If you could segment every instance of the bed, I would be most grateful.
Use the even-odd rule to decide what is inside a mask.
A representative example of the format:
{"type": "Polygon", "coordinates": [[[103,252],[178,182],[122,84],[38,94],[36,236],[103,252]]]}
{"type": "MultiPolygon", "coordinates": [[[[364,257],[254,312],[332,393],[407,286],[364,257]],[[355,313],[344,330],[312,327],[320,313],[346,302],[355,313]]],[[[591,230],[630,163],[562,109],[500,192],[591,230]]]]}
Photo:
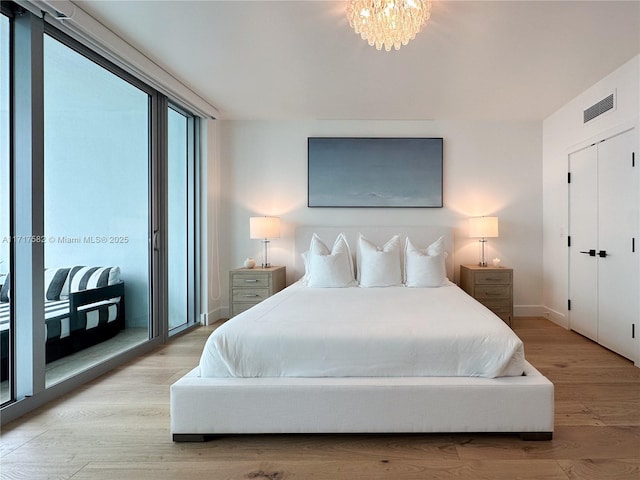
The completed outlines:
{"type": "Polygon", "coordinates": [[[174,441],[202,441],[214,435],[272,433],[397,433],[498,432],[519,434],[524,439],[551,439],[553,430],[553,384],[526,361],[521,341],[500,319],[447,280],[453,278],[453,237],[451,229],[438,227],[332,228],[307,227],[297,229],[294,277],[300,280],[218,328],[207,341],[199,365],[171,386],[171,429],[174,441]],[[318,240],[336,241],[331,249],[318,240]],[[317,273],[329,265],[331,276],[317,273]],[[330,283],[344,272],[337,286],[330,283]],[[351,266],[343,263],[348,256],[351,266]]]}

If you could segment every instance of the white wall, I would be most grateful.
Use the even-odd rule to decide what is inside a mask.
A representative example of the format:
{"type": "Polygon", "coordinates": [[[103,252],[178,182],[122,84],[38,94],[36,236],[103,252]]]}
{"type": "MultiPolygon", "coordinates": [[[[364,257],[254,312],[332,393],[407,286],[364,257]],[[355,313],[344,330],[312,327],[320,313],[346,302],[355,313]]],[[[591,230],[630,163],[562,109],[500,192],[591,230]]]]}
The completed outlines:
{"type": "Polygon", "coordinates": [[[567,306],[568,292],[568,250],[567,243],[568,207],[568,187],[567,178],[569,154],[583,144],[605,138],[637,121],[640,110],[640,56],[636,56],[543,121],[543,253],[544,258],[543,275],[543,302],[551,320],[568,328],[567,306]],[[617,101],[616,108],[583,125],[583,110],[614,92],[616,93],[617,101]]]}
{"type": "Polygon", "coordinates": [[[294,233],[297,225],[410,225],[433,224],[449,225],[455,229],[455,263],[477,263],[479,256],[479,241],[467,237],[467,217],[482,215],[497,215],[500,219],[500,237],[488,241],[487,258],[500,257],[503,265],[513,267],[516,314],[540,314],[542,301],[542,168],[542,135],[540,122],[376,121],[310,121],[219,121],[221,199],[218,223],[222,304],[228,307],[228,270],[240,266],[248,255],[260,260],[261,242],[249,239],[249,217],[255,215],[278,215],[282,221],[282,238],[271,241],[270,262],[289,267],[288,282],[295,281],[291,274],[294,262],[294,233]],[[444,140],[444,209],[381,209],[311,208],[306,207],[307,193],[307,140],[308,136],[442,136],[444,140]]]}
{"type": "Polygon", "coordinates": [[[227,288],[226,279],[228,275],[220,267],[220,253],[226,258],[229,247],[228,234],[219,228],[221,221],[221,187],[223,183],[221,177],[220,160],[219,121],[209,119],[202,122],[202,149],[203,155],[206,160],[201,166],[201,185],[203,194],[201,198],[201,238],[202,244],[200,253],[202,273],[201,278],[201,314],[204,314],[203,323],[211,323],[227,315],[226,307],[224,307],[223,288],[227,288]]]}

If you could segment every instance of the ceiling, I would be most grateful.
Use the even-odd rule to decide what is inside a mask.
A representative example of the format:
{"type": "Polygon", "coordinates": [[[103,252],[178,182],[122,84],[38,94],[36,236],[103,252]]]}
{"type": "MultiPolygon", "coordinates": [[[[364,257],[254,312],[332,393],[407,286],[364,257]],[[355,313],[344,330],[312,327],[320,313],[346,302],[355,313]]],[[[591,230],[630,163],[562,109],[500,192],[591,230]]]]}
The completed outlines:
{"type": "Polygon", "coordinates": [[[396,52],[377,51],[353,32],[345,17],[345,1],[75,1],[80,7],[218,108],[223,119],[336,119],[541,120],[640,52],[640,1],[434,1],[431,19],[414,40],[396,52]]]}

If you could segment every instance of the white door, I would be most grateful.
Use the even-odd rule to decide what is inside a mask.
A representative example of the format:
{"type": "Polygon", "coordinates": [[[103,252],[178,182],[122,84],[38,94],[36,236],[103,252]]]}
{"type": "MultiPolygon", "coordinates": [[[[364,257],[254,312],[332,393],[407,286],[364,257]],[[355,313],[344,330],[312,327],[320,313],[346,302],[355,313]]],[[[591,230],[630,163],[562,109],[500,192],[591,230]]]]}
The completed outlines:
{"type": "Polygon", "coordinates": [[[633,154],[638,142],[636,129],[607,139],[583,150],[571,154],[569,158],[571,177],[569,188],[569,213],[571,244],[569,259],[570,328],[598,342],[604,346],[628,358],[635,358],[635,341],[632,334],[634,327],[638,328],[640,313],[640,255],[638,251],[639,223],[639,167],[634,165],[633,154]]]}
{"type": "Polygon", "coordinates": [[[599,309],[598,342],[628,358],[635,358],[634,343],[632,336],[632,325],[638,323],[640,286],[637,248],[639,207],[638,182],[640,168],[632,165],[632,154],[635,145],[635,131],[629,131],[598,144],[599,228],[598,250],[603,256],[598,256],[599,309]]]}
{"type": "Polygon", "coordinates": [[[597,271],[598,265],[596,255],[598,244],[597,214],[598,210],[597,183],[597,147],[590,147],[569,155],[569,164],[571,179],[569,186],[569,226],[571,247],[570,248],[569,298],[571,303],[570,310],[570,328],[595,341],[598,341],[598,294],[597,271]]]}

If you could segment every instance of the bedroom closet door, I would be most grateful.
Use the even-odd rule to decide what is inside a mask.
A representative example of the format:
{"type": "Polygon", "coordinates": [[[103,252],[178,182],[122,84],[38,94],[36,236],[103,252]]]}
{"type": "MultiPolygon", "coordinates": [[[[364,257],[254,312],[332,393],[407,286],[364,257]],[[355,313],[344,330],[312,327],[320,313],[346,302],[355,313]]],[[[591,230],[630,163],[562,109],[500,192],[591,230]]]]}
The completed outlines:
{"type": "Polygon", "coordinates": [[[638,328],[640,309],[639,297],[640,291],[638,259],[640,255],[636,244],[638,240],[639,198],[639,168],[631,165],[636,161],[633,155],[636,138],[635,131],[631,131],[598,144],[599,167],[598,171],[599,189],[599,224],[598,277],[600,288],[598,342],[630,359],[635,359],[634,338],[634,326],[638,328]]]}
{"type": "Polygon", "coordinates": [[[636,359],[635,332],[639,322],[640,306],[638,295],[640,291],[638,242],[639,206],[639,175],[634,152],[637,147],[637,131],[631,130],[622,134],[609,138],[570,156],[571,181],[570,186],[570,221],[571,239],[570,268],[570,324],[571,328],[610,349],[630,359],[636,359]]]}
{"type": "Polygon", "coordinates": [[[570,305],[570,328],[589,338],[597,341],[598,325],[598,289],[597,278],[598,266],[596,254],[598,232],[597,225],[598,200],[597,195],[597,166],[598,160],[596,147],[591,147],[575,153],[570,156],[570,168],[571,176],[569,205],[570,209],[570,240],[571,238],[569,291],[570,305]]]}

